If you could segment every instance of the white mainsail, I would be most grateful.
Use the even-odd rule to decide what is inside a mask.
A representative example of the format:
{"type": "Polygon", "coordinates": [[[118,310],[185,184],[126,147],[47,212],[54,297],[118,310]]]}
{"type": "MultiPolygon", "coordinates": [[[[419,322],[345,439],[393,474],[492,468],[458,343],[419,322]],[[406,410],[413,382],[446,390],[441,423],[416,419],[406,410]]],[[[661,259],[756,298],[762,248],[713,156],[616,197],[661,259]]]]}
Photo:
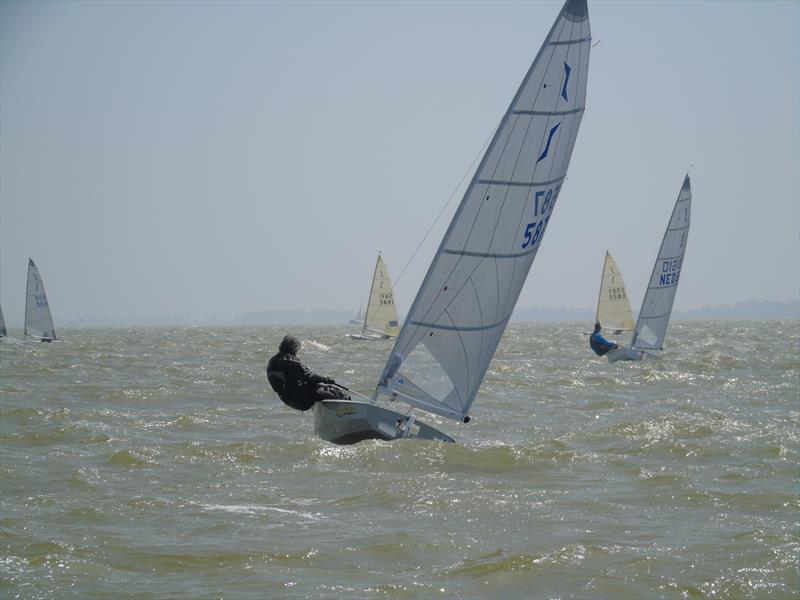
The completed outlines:
{"type": "Polygon", "coordinates": [[[2,309],[0,306],[0,337],[4,337],[7,336],[7,332],[5,322],[3,316],[2,309]]]}
{"type": "Polygon", "coordinates": [[[680,276],[689,231],[691,211],[691,193],[690,180],[687,174],[680,190],[655,263],[639,315],[631,345],[633,349],[640,350],[655,349],[661,351],[669,321],[680,276]]]}
{"type": "Polygon", "coordinates": [[[542,240],[565,177],[584,109],[591,36],[586,0],[567,0],[501,121],[469,185],[416,296],[382,374],[376,392],[393,396],[430,412],[467,422],[469,411],[512,312],[542,240]]]}
{"type": "Polygon", "coordinates": [[[612,255],[607,250],[602,274],[595,321],[600,322],[605,329],[619,332],[625,330],[632,331],[635,325],[631,308],[622,276],[612,255]]]}
{"type": "Polygon", "coordinates": [[[393,295],[393,290],[388,271],[380,254],[377,259],[368,301],[363,330],[364,333],[369,332],[385,336],[396,337],[400,330],[397,313],[393,295]]]}
{"type": "Polygon", "coordinates": [[[27,284],[24,330],[24,335],[52,340],[56,339],[52,318],[45,291],[38,269],[33,260],[29,258],[27,284]]]}

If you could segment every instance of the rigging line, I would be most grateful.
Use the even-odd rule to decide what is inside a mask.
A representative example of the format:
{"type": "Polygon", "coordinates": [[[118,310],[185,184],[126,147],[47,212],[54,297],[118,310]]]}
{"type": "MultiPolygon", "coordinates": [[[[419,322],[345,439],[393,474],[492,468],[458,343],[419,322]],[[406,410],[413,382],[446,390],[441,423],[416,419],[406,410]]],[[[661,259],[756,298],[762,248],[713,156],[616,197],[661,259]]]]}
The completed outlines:
{"type": "Polygon", "coordinates": [[[442,215],[462,185],[464,181],[473,169],[477,161],[482,157],[483,153],[499,126],[496,126],[488,136],[471,163],[458,183],[451,193],[447,200],[440,210],[429,228],[405,265],[397,278],[393,283],[393,287],[397,285],[431,232],[442,215]]]}

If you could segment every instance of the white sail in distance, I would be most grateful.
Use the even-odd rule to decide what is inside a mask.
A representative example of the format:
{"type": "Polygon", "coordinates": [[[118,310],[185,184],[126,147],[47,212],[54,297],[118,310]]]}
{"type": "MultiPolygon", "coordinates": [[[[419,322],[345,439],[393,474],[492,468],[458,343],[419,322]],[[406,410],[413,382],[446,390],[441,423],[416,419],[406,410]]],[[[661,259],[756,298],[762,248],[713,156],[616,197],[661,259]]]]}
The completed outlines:
{"type": "Polygon", "coordinates": [[[364,324],[364,331],[393,337],[397,336],[400,330],[398,317],[394,299],[392,286],[388,271],[380,254],[377,259],[370,292],[364,324]]]}
{"type": "Polygon", "coordinates": [[[631,308],[622,276],[612,255],[607,251],[605,257],[597,306],[596,317],[595,321],[601,323],[604,329],[615,330],[625,330],[632,331],[635,325],[631,308]]]}
{"type": "Polygon", "coordinates": [[[632,341],[632,348],[639,350],[655,349],[661,350],[671,314],[679,280],[687,242],[691,213],[691,193],[690,180],[687,174],[680,190],[653,269],[639,315],[632,341]]]}
{"type": "Polygon", "coordinates": [[[53,322],[44,286],[40,276],[39,271],[33,260],[29,258],[26,297],[24,331],[24,335],[47,339],[56,339],[56,334],[53,326],[53,322]]]}
{"type": "Polygon", "coordinates": [[[586,0],[567,0],[505,113],[457,209],[411,307],[379,381],[376,394],[386,394],[433,413],[465,421],[540,246],[564,181],[584,110],[591,37],[586,0]]]}

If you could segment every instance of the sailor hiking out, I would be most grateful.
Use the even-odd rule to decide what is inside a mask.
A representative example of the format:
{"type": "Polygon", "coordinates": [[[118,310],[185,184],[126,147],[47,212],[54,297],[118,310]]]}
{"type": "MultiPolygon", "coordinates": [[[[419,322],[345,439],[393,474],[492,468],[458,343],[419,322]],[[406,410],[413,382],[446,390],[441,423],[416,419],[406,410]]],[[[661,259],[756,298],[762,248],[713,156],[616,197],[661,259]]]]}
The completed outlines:
{"type": "Polygon", "coordinates": [[[301,346],[300,341],[294,336],[286,335],[280,344],[278,353],[269,359],[267,366],[267,377],[271,386],[283,402],[292,408],[302,411],[308,410],[318,401],[328,399],[349,399],[348,395],[338,386],[333,378],[323,376],[313,373],[296,357],[301,346]]]}
{"type": "Polygon", "coordinates": [[[601,325],[598,321],[594,327],[594,331],[590,337],[590,348],[599,356],[603,356],[610,351],[619,347],[616,343],[608,340],[601,335],[601,325]]]}

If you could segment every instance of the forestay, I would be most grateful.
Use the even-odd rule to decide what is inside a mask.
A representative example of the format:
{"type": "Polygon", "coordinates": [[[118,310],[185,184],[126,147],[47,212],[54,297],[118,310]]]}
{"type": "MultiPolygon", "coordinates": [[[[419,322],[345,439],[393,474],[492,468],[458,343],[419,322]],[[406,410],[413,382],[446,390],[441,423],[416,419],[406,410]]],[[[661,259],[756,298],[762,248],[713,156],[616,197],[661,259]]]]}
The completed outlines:
{"type": "Polygon", "coordinates": [[[600,322],[605,329],[630,331],[634,329],[634,322],[629,300],[624,282],[621,274],[612,255],[607,251],[605,258],[598,300],[596,316],[596,322],[600,322]]]}
{"type": "Polygon", "coordinates": [[[460,420],[465,420],[517,300],[543,238],[565,178],[584,108],[591,37],[586,0],[567,0],[503,118],[466,191],[414,301],[380,379],[377,390],[434,413],[460,420]]]}
{"type": "Polygon", "coordinates": [[[394,302],[393,291],[390,278],[382,257],[378,255],[371,287],[364,326],[364,330],[384,335],[397,336],[400,330],[396,307],[394,302]]]}
{"type": "Polygon", "coordinates": [[[25,314],[24,334],[29,336],[50,339],[56,339],[52,318],[44,287],[38,269],[33,260],[29,258],[25,314]]]}
{"type": "Polygon", "coordinates": [[[632,340],[632,348],[637,349],[662,349],[665,335],[672,310],[686,247],[691,215],[691,195],[690,180],[687,173],[679,194],[661,245],[649,282],[632,340]]]}

